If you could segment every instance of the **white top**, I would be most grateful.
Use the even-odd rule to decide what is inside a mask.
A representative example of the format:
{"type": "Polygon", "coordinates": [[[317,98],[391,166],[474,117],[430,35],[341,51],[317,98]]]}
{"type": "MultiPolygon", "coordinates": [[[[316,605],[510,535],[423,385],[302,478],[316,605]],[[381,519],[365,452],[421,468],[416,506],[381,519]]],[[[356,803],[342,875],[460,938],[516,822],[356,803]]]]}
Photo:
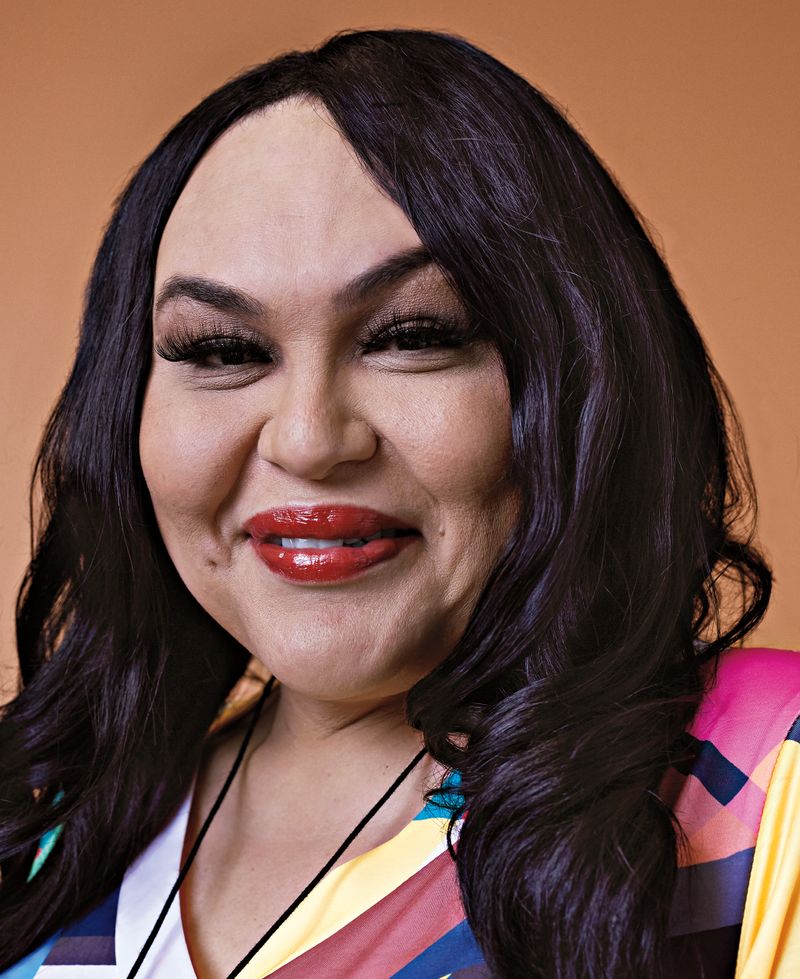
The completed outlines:
{"type": "MultiPolygon", "coordinates": [[[[116,965],[41,965],[35,975],[37,979],[125,979],[147,938],[180,870],[180,862],[195,780],[179,810],[170,822],[129,867],[125,873],[120,889],[115,928],[116,965]]],[[[137,975],[137,979],[197,979],[185,941],[180,914],[179,896],[177,893],[137,975]]]]}

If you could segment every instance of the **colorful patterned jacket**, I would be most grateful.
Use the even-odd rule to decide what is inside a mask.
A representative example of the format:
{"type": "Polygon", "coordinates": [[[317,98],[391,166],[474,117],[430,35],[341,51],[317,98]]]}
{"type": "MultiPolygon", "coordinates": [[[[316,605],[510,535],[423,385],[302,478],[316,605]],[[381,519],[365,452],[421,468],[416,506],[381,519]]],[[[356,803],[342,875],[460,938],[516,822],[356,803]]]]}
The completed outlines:
{"type": "MultiPolygon", "coordinates": [[[[775,649],[733,649],[722,657],[716,681],[686,736],[687,762],[665,774],[661,792],[676,812],[688,837],[688,851],[681,852],[671,920],[675,979],[798,979],[800,968],[800,653],[775,649]]],[[[333,869],[241,973],[242,979],[390,979],[474,979],[490,975],[462,910],[454,864],[443,839],[449,813],[433,801],[391,840],[333,869]]],[[[127,871],[121,886],[94,909],[54,935],[32,954],[0,975],[0,979],[124,979],[176,875],[191,791],[177,816],[127,871]]],[[[139,974],[140,978],[195,979],[182,929],[176,901],[139,974]]],[[[255,701],[253,691],[222,706],[212,732],[240,716],[255,701]]],[[[32,873],[38,872],[57,833],[43,840],[32,873]]]]}

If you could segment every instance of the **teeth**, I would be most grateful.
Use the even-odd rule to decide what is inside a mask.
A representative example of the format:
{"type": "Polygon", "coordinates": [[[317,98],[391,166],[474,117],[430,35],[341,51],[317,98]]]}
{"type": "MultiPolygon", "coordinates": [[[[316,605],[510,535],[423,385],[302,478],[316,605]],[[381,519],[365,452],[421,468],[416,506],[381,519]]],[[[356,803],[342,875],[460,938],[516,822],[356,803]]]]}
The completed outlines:
{"type": "Polygon", "coordinates": [[[316,548],[318,549],[330,547],[343,546],[344,542],[342,539],[334,540],[309,539],[293,538],[281,538],[281,546],[293,548],[316,548]]]}
{"type": "Polygon", "coordinates": [[[396,537],[398,532],[394,529],[388,529],[367,537],[361,538],[337,539],[321,539],[311,538],[307,539],[299,538],[272,538],[277,544],[279,540],[280,546],[288,548],[305,548],[320,549],[345,546],[361,546],[370,541],[383,537],[396,537]]]}

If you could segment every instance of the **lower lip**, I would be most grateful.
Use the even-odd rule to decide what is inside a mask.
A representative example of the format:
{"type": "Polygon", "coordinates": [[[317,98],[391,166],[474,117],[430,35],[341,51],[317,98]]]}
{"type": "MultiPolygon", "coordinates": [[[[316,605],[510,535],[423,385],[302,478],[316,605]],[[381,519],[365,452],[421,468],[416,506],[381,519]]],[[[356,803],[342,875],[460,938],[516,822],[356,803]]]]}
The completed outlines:
{"type": "Polygon", "coordinates": [[[300,548],[288,548],[272,543],[252,539],[254,549],[259,558],[275,573],[294,582],[308,582],[319,583],[340,581],[357,576],[373,566],[393,558],[406,548],[420,539],[419,534],[394,538],[378,538],[360,547],[300,548]]]}

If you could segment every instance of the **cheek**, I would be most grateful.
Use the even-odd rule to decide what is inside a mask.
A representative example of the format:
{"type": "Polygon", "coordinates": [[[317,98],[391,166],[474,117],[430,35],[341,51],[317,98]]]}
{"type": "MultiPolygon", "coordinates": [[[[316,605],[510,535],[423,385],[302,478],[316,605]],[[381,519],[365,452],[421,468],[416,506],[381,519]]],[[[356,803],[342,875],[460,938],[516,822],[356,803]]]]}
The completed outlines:
{"type": "Polygon", "coordinates": [[[509,473],[511,454],[511,415],[507,386],[502,369],[485,369],[445,378],[441,375],[415,398],[405,398],[395,414],[395,441],[403,446],[406,457],[411,461],[417,477],[434,501],[463,514],[464,518],[477,517],[495,500],[509,473]]]}
{"type": "Polygon", "coordinates": [[[246,433],[232,423],[229,411],[221,412],[211,398],[203,405],[191,394],[171,391],[156,375],[148,386],[143,404],[139,442],[141,465],[162,533],[167,533],[171,525],[196,533],[204,521],[210,520],[234,485],[237,477],[239,459],[246,451],[246,433]]]}
{"type": "Polygon", "coordinates": [[[404,461],[412,481],[425,495],[433,518],[429,524],[429,566],[422,599],[436,614],[436,630],[446,630],[454,641],[465,628],[485,581],[511,534],[519,512],[519,496],[511,483],[512,433],[510,400],[504,370],[499,367],[420,379],[414,395],[394,400],[395,414],[392,439],[404,461]]]}

